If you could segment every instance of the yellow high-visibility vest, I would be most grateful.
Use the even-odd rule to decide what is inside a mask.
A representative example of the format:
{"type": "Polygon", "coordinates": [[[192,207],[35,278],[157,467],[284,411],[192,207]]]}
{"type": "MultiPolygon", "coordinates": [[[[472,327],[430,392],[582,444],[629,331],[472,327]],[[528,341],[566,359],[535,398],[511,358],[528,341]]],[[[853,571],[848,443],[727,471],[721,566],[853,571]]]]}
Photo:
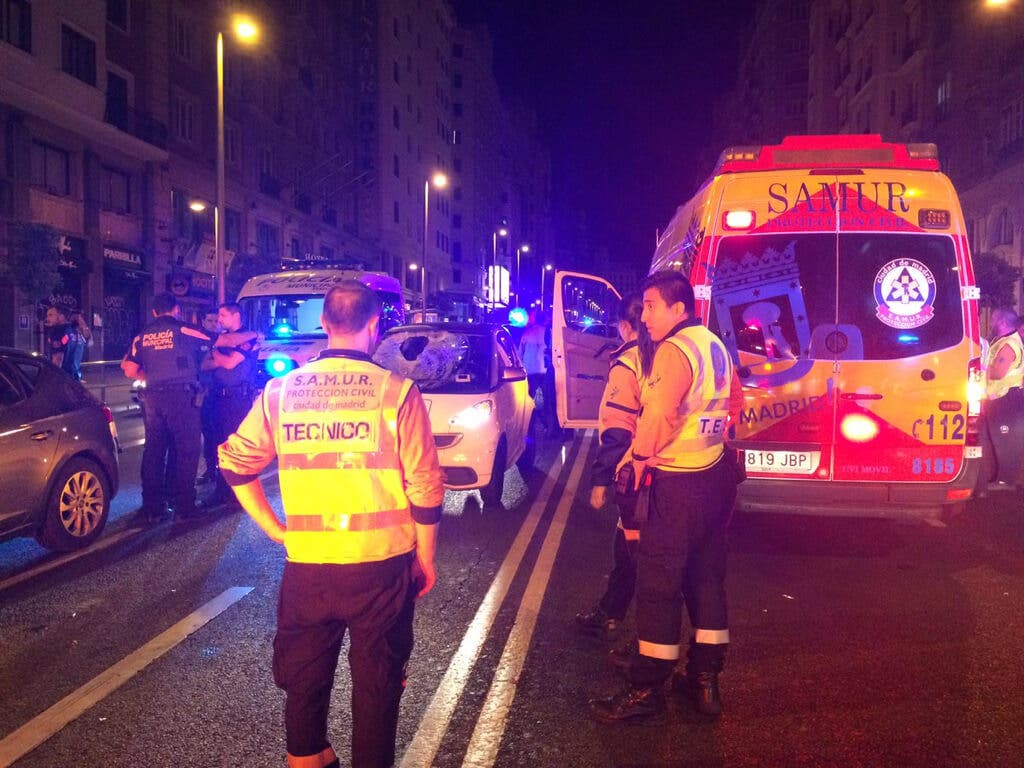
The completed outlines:
{"type": "Polygon", "coordinates": [[[659,470],[683,472],[699,471],[715,464],[723,454],[729,413],[729,399],[732,376],[732,363],[729,354],[721,340],[702,325],[692,325],[681,329],[663,341],[678,348],[690,363],[693,374],[693,382],[680,407],[681,427],[668,446],[658,451],[657,457],[664,461],[656,466],[659,470]]]}
{"type": "Polygon", "coordinates": [[[397,441],[397,414],[412,382],[367,360],[324,356],[268,384],[267,405],[277,455],[282,500],[286,516],[285,545],[288,559],[294,562],[344,564],[380,561],[412,551],[415,547],[415,528],[405,491],[397,441]]]}

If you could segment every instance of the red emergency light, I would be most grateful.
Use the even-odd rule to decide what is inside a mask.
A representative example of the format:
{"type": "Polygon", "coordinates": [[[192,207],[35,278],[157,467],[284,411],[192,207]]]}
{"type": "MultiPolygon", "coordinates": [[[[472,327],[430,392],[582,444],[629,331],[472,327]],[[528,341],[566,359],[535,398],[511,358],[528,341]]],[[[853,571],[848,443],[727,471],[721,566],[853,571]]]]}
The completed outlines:
{"type": "Polygon", "coordinates": [[[885,168],[939,171],[937,146],[930,143],[903,144],[884,142],[879,134],[837,135],[788,136],[778,145],[728,147],[721,155],[715,173],[744,172],[763,170],[828,168],[838,169],[885,168]]]}

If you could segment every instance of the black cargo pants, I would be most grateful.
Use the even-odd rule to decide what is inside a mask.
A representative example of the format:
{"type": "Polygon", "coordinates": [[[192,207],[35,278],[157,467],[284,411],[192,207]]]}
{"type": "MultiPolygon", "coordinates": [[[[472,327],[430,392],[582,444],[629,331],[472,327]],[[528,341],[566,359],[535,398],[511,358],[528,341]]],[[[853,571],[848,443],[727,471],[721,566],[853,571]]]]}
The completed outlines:
{"type": "Polygon", "coordinates": [[[684,602],[696,640],[690,643],[687,671],[696,672],[719,672],[724,662],[728,633],[725,581],[727,553],[727,528],[736,497],[736,474],[732,465],[724,459],[702,472],[656,472],[652,483],[648,519],[641,526],[638,561],[637,618],[640,654],[630,668],[630,682],[637,687],[657,686],[669,677],[680,655],[681,614],[684,602]]]}
{"type": "Polygon", "coordinates": [[[412,560],[411,554],[376,563],[352,565],[324,565],[287,562],[281,582],[273,663],[275,683],[286,693],[285,715],[287,751],[294,756],[316,755],[328,747],[327,722],[331,692],[339,656],[346,630],[350,633],[349,661],[352,679],[352,765],[356,768],[387,768],[393,764],[400,699],[404,689],[406,664],[412,652],[415,585],[410,572],[412,560]]]}
{"type": "Polygon", "coordinates": [[[141,471],[143,508],[150,512],[161,512],[166,488],[170,502],[178,514],[191,514],[195,509],[195,482],[201,450],[199,409],[195,406],[195,387],[187,385],[148,386],[143,396],[144,402],[145,443],[142,458],[141,471]]]}

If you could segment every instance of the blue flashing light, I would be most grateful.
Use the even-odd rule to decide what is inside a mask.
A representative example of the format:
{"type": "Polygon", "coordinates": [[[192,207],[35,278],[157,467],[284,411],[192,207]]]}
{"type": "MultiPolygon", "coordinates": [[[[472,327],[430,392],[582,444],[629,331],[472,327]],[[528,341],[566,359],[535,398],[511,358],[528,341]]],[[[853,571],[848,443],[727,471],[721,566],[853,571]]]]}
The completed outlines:
{"type": "Polygon", "coordinates": [[[509,311],[508,318],[510,325],[518,328],[525,327],[528,323],[528,314],[526,310],[519,307],[515,307],[509,311]]]}
{"type": "Polygon", "coordinates": [[[896,339],[902,344],[915,344],[919,342],[919,337],[915,334],[904,333],[899,335],[896,339]]]}
{"type": "Polygon", "coordinates": [[[294,368],[295,364],[293,360],[285,355],[273,355],[266,360],[265,367],[266,372],[271,376],[276,378],[284,375],[294,368]]]}
{"type": "Polygon", "coordinates": [[[271,333],[276,336],[291,336],[293,331],[285,321],[282,321],[271,329],[271,333]]]}
{"type": "Polygon", "coordinates": [[[595,322],[593,318],[585,316],[582,321],[582,324],[586,327],[591,327],[595,322]]]}

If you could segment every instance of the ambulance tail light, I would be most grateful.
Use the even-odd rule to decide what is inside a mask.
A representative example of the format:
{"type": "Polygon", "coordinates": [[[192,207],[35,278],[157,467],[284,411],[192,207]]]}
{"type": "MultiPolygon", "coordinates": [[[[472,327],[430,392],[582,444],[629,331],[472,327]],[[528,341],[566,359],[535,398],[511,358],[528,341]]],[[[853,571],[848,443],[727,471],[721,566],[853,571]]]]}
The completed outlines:
{"type": "Polygon", "coordinates": [[[723,216],[722,223],[723,229],[728,230],[747,230],[753,228],[756,218],[754,212],[749,210],[735,210],[725,212],[723,216]]]}
{"type": "Polygon", "coordinates": [[[758,161],[762,148],[759,144],[755,146],[736,146],[725,149],[720,157],[719,164],[727,162],[742,161],[758,161]]]}
{"type": "Polygon", "coordinates": [[[980,446],[979,431],[979,421],[981,406],[985,390],[984,380],[980,358],[972,358],[969,362],[968,369],[967,402],[968,400],[966,446],[980,446]]]}

